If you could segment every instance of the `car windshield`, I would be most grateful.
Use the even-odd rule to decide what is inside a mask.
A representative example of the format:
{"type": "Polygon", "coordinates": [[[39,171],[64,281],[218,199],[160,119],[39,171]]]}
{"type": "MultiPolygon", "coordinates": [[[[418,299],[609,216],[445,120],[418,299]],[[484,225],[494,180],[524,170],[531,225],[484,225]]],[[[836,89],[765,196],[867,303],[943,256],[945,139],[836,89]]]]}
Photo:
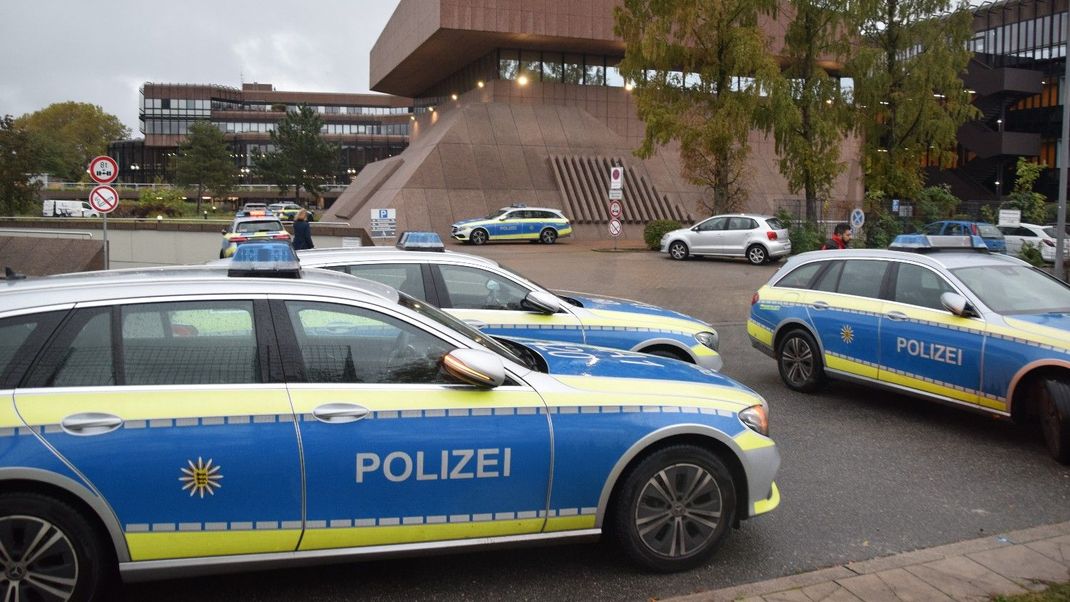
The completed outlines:
{"type": "Polygon", "coordinates": [[[267,221],[250,221],[237,223],[236,232],[244,233],[270,232],[283,230],[281,222],[274,220],[267,221]]]}
{"type": "Polygon", "coordinates": [[[506,209],[500,209],[486,216],[484,219],[494,219],[504,214],[509,210],[506,209]]]}
{"type": "Polygon", "coordinates": [[[514,354],[506,347],[497,341],[466,323],[424,302],[399,291],[399,304],[457,332],[488,350],[493,352],[508,360],[523,366],[531,367],[529,363],[522,360],[514,354]]]}
{"type": "Polygon", "coordinates": [[[1070,287],[1040,271],[1026,266],[978,266],[951,270],[982,302],[994,311],[1003,314],[1030,314],[1056,312],[1070,312],[1070,287]]]}
{"type": "Polygon", "coordinates": [[[977,223],[978,234],[984,238],[1003,238],[1003,233],[993,225],[984,223],[977,223]]]}

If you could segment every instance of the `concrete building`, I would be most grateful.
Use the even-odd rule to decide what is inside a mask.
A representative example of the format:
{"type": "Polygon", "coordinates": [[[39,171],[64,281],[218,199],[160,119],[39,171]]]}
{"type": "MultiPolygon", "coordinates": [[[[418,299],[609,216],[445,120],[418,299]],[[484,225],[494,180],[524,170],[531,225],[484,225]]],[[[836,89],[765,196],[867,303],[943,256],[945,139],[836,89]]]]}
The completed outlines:
{"type": "MultiPolygon", "coordinates": [[[[366,164],[400,154],[407,145],[412,112],[412,99],[378,94],[325,93],[278,91],[271,84],[245,83],[240,89],[220,85],[147,83],[140,89],[140,129],[145,139],[114,142],[109,147],[109,154],[117,159],[120,166],[120,182],[152,182],[158,177],[168,182],[173,174],[173,156],[191,124],[198,120],[208,120],[224,132],[239,166],[250,167],[257,152],[271,151],[270,133],[288,112],[304,104],[319,112],[324,122],[323,134],[328,141],[338,143],[341,149],[336,180],[341,183],[349,182],[366,164]]],[[[252,176],[243,170],[244,181],[249,184],[252,176]]]]}
{"type": "MultiPolygon", "coordinates": [[[[408,148],[401,155],[370,164],[332,206],[327,218],[367,228],[371,209],[396,208],[399,229],[432,229],[446,235],[452,221],[481,215],[516,202],[560,208],[575,222],[577,238],[607,238],[608,166],[621,165],[627,168],[624,196],[625,236],[640,238],[644,222],[665,217],[688,222],[709,215],[702,202],[710,193],[683,178],[677,148],[669,146],[643,161],[632,154],[644,135],[644,124],[638,119],[632,95],[616,68],[624,54],[624,42],[614,35],[614,11],[620,0],[541,0],[535,3],[522,0],[402,0],[371,51],[371,89],[413,99],[415,113],[408,148]]],[[[749,211],[769,213],[800,198],[790,193],[779,171],[772,138],[753,132],[749,166],[749,211]]],[[[833,198],[852,204],[862,199],[862,184],[856,144],[848,140],[843,151],[848,167],[834,187],[833,198]]],[[[776,22],[764,23],[775,51],[781,29],[776,22]]]]}

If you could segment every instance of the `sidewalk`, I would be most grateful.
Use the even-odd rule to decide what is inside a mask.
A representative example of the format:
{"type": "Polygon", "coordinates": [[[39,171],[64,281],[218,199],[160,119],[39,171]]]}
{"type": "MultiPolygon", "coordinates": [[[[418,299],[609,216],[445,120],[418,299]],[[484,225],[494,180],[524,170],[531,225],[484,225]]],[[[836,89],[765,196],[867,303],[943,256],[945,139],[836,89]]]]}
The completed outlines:
{"type": "Polygon", "coordinates": [[[940,600],[987,601],[998,595],[1011,595],[1046,589],[1046,584],[1070,581],[1070,521],[870,560],[761,582],[673,598],[672,602],[704,602],[738,600],[749,602],[831,602],[936,601],[940,600]]]}

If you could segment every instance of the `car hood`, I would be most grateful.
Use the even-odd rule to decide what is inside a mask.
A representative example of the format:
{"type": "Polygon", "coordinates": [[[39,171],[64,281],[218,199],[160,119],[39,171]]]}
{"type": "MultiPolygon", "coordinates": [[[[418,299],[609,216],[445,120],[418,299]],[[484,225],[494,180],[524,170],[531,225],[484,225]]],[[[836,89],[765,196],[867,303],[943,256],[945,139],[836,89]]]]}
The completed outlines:
{"type": "Polygon", "coordinates": [[[539,355],[547,364],[549,374],[556,377],[563,376],[601,377],[676,381],[705,384],[741,390],[753,394],[752,390],[732,379],[717,372],[680,360],[634,352],[586,345],[515,337],[500,337],[521,344],[539,355]]]}
{"type": "Polygon", "coordinates": [[[569,291],[554,291],[557,295],[569,298],[579,302],[583,308],[596,311],[603,311],[624,312],[646,316],[662,318],[671,318],[690,321],[709,327],[706,322],[682,313],[637,301],[600,295],[596,296],[584,293],[569,291]]]}
{"type": "Polygon", "coordinates": [[[1070,312],[1053,312],[1041,314],[1021,314],[1003,317],[1007,325],[1032,335],[1048,337],[1052,339],[1046,342],[1061,346],[1066,350],[1070,351],[1070,312]]]}

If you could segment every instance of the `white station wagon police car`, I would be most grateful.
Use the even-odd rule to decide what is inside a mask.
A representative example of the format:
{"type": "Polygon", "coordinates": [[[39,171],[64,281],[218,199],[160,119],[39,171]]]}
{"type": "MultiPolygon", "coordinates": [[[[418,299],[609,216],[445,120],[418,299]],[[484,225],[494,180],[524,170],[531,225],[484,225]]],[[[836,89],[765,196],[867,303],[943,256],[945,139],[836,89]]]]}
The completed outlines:
{"type": "Polygon", "coordinates": [[[766,404],[756,393],[710,370],[668,359],[552,342],[496,342],[455,319],[390,287],[334,272],[302,268],[266,243],[243,245],[232,267],[143,269],[0,281],[0,491],[0,580],[9,599],[87,599],[102,590],[116,570],[128,580],[500,544],[593,538],[612,530],[633,560],[653,570],[670,571],[696,566],[712,555],[732,525],[777,507],[778,450],[769,436],[766,404]],[[283,261],[244,263],[250,254],[283,261]]]}
{"type": "Polygon", "coordinates": [[[481,245],[489,241],[513,241],[524,240],[549,244],[555,243],[558,239],[572,235],[572,225],[559,208],[529,207],[519,204],[508,207],[504,207],[485,217],[458,221],[451,226],[451,236],[458,241],[481,245]]]}
{"type": "Polygon", "coordinates": [[[1070,463],[1070,286],[1019,260],[1002,254],[990,254],[979,237],[931,237],[915,235],[897,237],[893,250],[852,250],[806,253],[792,258],[754,295],[748,329],[753,345],[777,359],[782,380],[793,390],[813,392],[829,377],[852,380],[1021,421],[1038,418],[1050,454],[1061,462],[1070,463]]]}

